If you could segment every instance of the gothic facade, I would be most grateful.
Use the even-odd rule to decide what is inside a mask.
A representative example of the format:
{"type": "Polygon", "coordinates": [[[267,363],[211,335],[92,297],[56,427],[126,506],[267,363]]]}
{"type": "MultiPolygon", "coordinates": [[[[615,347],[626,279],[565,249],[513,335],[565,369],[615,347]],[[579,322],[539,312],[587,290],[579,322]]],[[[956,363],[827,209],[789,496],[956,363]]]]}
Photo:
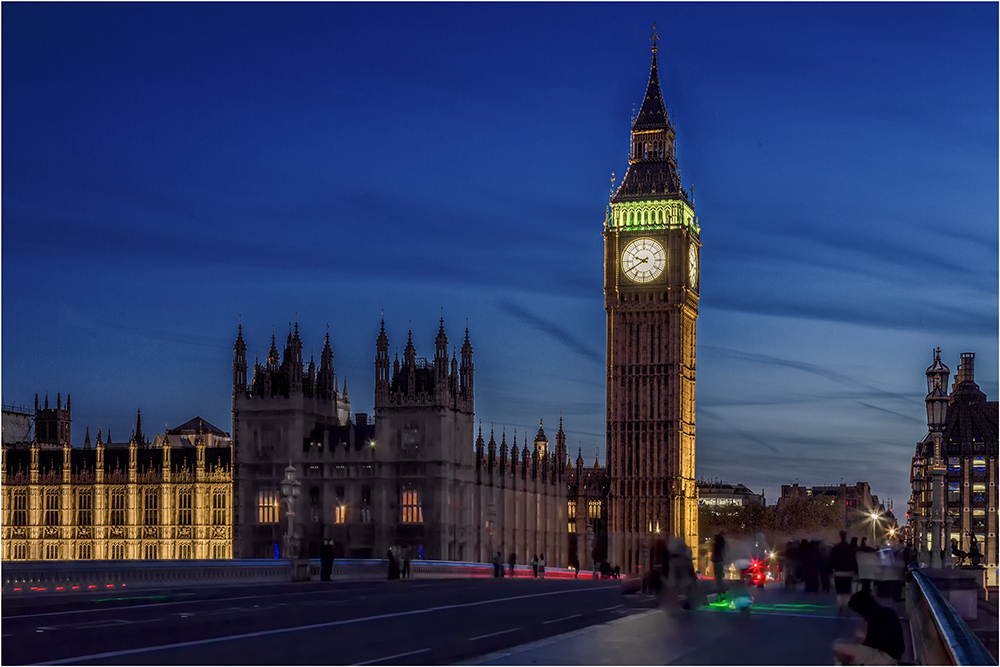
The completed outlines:
{"type": "Polygon", "coordinates": [[[2,556],[4,560],[173,559],[231,558],[232,451],[228,435],[199,417],[148,441],[142,433],[141,414],[137,414],[136,428],[128,442],[114,443],[99,431],[92,445],[88,428],[83,448],[72,448],[70,438],[71,413],[69,396],[64,409],[59,397],[55,408],[39,408],[36,400],[34,436],[31,441],[4,445],[2,452],[2,556]]]}
{"type": "Polygon", "coordinates": [[[495,552],[516,552],[522,563],[528,553],[545,553],[550,563],[566,564],[567,552],[567,506],[564,441],[551,453],[542,429],[530,448],[508,455],[505,441],[489,448],[474,433],[474,363],[468,329],[460,350],[450,349],[442,318],[432,359],[418,357],[410,332],[401,358],[390,359],[388,335],[383,321],[376,341],[374,415],[355,414],[352,423],[347,391],[337,392],[328,335],[318,372],[312,362],[303,374],[298,331],[291,332],[280,363],[274,344],[266,366],[256,365],[253,381],[247,385],[246,346],[240,328],[235,345],[233,419],[237,498],[236,554],[241,557],[269,557],[282,542],[287,514],[278,488],[285,468],[291,462],[303,487],[294,514],[295,533],[301,537],[301,556],[315,556],[323,540],[333,539],[336,557],[381,558],[391,546],[407,550],[414,558],[489,561],[495,552]]]}
{"type": "Polygon", "coordinates": [[[695,358],[699,292],[700,229],[694,213],[693,194],[682,187],[676,156],[674,129],[666,111],[658,79],[655,30],[651,70],[643,103],[632,124],[628,171],[611,198],[605,221],[605,305],[607,313],[607,464],[609,476],[611,561],[622,565],[624,571],[634,571],[647,558],[657,533],[682,536],[696,552],[698,527],[697,494],[695,471],[695,358]]]}

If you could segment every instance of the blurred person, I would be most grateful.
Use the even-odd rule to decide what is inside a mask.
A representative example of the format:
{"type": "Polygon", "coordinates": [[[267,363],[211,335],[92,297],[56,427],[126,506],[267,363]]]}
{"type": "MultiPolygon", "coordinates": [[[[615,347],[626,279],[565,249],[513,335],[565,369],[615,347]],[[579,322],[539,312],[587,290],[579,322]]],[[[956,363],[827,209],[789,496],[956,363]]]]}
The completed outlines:
{"type": "Polygon", "coordinates": [[[723,582],[725,571],[725,561],[726,541],[721,531],[715,535],[712,549],[711,560],[713,567],[713,574],[715,582],[718,599],[723,599],[725,596],[725,586],[723,582]]]}
{"type": "Polygon", "coordinates": [[[839,639],[833,643],[834,660],[836,665],[898,665],[905,649],[902,627],[896,612],[879,604],[871,594],[866,591],[860,591],[852,596],[848,602],[849,608],[863,618],[853,639],[839,639]]]}
{"type": "Polygon", "coordinates": [[[330,581],[332,573],[334,558],[334,550],[332,540],[324,540],[320,550],[320,577],[321,581],[330,581]]]}
{"type": "Polygon", "coordinates": [[[545,575],[545,560],[544,553],[540,553],[538,561],[538,577],[544,579],[545,575]]]}
{"type": "Polygon", "coordinates": [[[840,531],[840,541],[830,550],[830,565],[833,571],[834,586],[838,603],[838,614],[844,616],[847,612],[847,605],[852,592],[854,578],[857,571],[857,565],[855,553],[847,541],[846,532],[840,531]]]}
{"type": "Polygon", "coordinates": [[[515,576],[516,552],[510,552],[508,561],[509,567],[509,576],[513,578],[515,576]]]}

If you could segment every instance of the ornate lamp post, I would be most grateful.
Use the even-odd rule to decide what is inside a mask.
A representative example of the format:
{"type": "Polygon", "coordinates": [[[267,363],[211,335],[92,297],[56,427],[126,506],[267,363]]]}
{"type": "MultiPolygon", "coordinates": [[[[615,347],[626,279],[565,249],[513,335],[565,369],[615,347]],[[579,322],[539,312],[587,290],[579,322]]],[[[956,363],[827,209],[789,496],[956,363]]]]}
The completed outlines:
{"type": "Polygon", "coordinates": [[[944,530],[944,508],[943,489],[945,469],[941,446],[948,401],[948,397],[944,390],[951,370],[940,361],[940,347],[934,351],[934,361],[926,372],[928,387],[928,393],[925,399],[929,428],[934,448],[931,470],[932,484],[931,543],[930,566],[939,569],[942,565],[941,551],[943,546],[941,542],[944,530]]]}
{"type": "Polygon", "coordinates": [[[284,557],[292,560],[296,559],[298,555],[298,539],[295,533],[294,522],[295,510],[294,512],[295,503],[301,492],[301,483],[295,478],[296,469],[290,462],[284,471],[285,476],[280,485],[281,493],[285,500],[287,507],[286,515],[288,520],[284,541],[285,550],[284,557]]]}

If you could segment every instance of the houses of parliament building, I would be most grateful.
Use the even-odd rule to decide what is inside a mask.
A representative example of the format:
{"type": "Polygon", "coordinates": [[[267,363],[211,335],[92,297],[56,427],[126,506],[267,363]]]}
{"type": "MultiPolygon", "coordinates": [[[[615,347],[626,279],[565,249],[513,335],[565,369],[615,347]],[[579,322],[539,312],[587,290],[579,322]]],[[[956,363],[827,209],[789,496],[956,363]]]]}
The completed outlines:
{"type": "Polygon", "coordinates": [[[305,360],[297,323],[280,350],[274,335],[266,358],[249,363],[242,325],[237,330],[232,368],[232,436],[198,417],[147,441],[138,418],[129,441],[114,443],[99,430],[92,444],[88,430],[82,449],[70,444],[70,400],[29,410],[4,409],[2,558],[9,559],[275,558],[283,547],[286,510],[280,487],[287,466],[292,465],[301,490],[293,517],[299,552],[285,555],[316,556],[324,540],[333,540],[336,557],[381,558],[391,546],[406,550],[415,558],[486,562],[513,554],[522,564],[538,553],[553,565],[607,561],[634,572],[658,535],[680,535],[696,550],[697,494],[695,475],[695,355],[699,292],[700,231],[692,193],[682,187],[676,156],[676,136],[660,90],[655,32],[646,94],[632,125],[628,172],[611,196],[604,223],[604,291],[607,316],[606,467],[585,465],[580,450],[572,464],[561,417],[552,448],[542,421],[533,437],[490,424],[488,440],[475,414],[475,373],[470,332],[466,329],[459,348],[452,347],[442,318],[430,357],[419,357],[409,331],[402,357],[389,358],[389,337],[384,320],[375,341],[374,414],[352,413],[346,380],[338,384],[328,332],[318,362],[305,360]],[[7,431],[23,429],[33,418],[34,435],[24,443],[7,431]]]}

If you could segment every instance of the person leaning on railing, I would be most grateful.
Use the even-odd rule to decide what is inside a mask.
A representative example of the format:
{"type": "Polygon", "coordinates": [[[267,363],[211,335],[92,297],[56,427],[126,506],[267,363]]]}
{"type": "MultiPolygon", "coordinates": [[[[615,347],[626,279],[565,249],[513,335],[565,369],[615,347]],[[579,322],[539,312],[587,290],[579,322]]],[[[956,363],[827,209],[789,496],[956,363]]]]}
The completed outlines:
{"type": "Polygon", "coordinates": [[[880,605],[868,591],[862,590],[852,596],[848,603],[849,608],[859,614],[863,619],[853,639],[838,639],[833,645],[835,664],[842,665],[898,665],[905,649],[902,627],[895,611],[880,605]]]}

